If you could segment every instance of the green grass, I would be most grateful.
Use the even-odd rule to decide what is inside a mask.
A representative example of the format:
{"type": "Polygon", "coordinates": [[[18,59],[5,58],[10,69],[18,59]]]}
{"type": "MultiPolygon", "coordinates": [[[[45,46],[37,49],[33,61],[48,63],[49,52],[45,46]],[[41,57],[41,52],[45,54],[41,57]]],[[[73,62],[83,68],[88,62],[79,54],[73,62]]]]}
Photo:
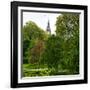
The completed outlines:
{"type": "Polygon", "coordinates": [[[23,64],[23,76],[26,77],[39,76],[48,76],[49,75],[48,70],[49,69],[45,66],[43,65],[41,66],[40,64],[40,66],[37,64],[23,64]]]}
{"type": "Polygon", "coordinates": [[[23,77],[30,77],[43,76],[47,76],[60,75],[68,75],[79,74],[77,73],[71,73],[71,72],[67,70],[59,69],[57,72],[53,69],[47,68],[47,66],[45,65],[31,64],[23,64],[23,77]]]}

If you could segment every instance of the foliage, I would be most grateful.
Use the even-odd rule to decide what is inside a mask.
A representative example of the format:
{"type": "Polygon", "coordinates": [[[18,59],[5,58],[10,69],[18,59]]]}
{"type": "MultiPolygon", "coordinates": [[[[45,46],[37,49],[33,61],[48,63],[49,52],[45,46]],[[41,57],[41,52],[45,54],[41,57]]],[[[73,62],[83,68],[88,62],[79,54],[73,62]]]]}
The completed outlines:
{"type": "Polygon", "coordinates": [[[25,26],[24,25],[22,32],[23,40],[23,76],[33,77],[34,76],[41,76],[58,75],[65,75],[78,74],[79,72],[79,14],[73,13],[75,14],[69,13],[63,13],[57,17],[56,24],[56,34],[54,35],[50,35],[48,34],[35,23],[31,21],[27,22],[25,26]]]}
{"type": "Polygon", "coordinates": [[[62,43],[62,47],[61,47],[63,51],[61,57],[62,55],[62,67],[68,69],[69,69],[70,72],[75,73],[79,73],[79,14],[68,14],[65,13],[63,14],[58,17],[57,16],[56,27],[56,35],[61,38],[63,42],[62,43]]]}
{"type": "Polygon", "coordinates": [[[26,24],[23,29],[23,49],[24,63],[33,63],[38,62],[39,58],[41,53],[39,52],[43,51],[44,46],[43,42],[47,37],[45,32],[33,22],[31,21],[30,21],[27,23],[26,24]]]}
{"type": "Polygon", "coordinates": [[[54,71],[58,71],[58,66],[60,62],[61,58],[61,50],[60,45],[61,47],[61,42],[59,38],[60,37],[57,37],[53,35],[49,37],[45,44],[46,48],[45,46],[45,52],[43,54],[42,60],[46,65],[47,63],[48,68],[51,68],[52,69],[53,67],[54,71]]]}

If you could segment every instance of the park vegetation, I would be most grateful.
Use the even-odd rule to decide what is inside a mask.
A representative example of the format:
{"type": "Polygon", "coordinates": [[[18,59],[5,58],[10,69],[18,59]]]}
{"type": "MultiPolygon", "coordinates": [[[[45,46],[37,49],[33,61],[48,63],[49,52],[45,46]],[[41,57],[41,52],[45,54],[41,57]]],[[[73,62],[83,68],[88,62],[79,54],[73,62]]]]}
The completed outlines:
{"type": "Polygon", "coordinates": [[[23,77],[27,77],[44,76],[61,75],[72,75],[79,74],[79,14],[65,13],[63,13],[57,17],[56,24],[56,33],[55,35],[49,34],[44,30],[39,27],[35,22],[31,21],[27,22],[24,26],[22,30],[23,48],[23,62],[22,67],[23,73],[23,77]]]}

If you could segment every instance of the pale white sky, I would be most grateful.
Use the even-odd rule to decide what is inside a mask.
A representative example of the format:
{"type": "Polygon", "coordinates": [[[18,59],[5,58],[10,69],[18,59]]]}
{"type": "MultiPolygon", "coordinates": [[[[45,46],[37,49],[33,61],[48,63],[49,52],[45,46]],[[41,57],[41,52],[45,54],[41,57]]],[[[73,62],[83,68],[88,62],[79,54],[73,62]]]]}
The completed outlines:
{"type": "Polygon", "coordinates": [[[55,28],[56,18],[61,14],[57,13],[59,14],[55,13],[46,13],[32,12],[23,12],[23,25],[27,24],[26,23],[26,22],[31,21],[35,22],[38,26],[45,30],[46,30],[48,19],[50,23],[51,33],[51,34],[55,34],[55,32],[56,26],[55,28]]]}

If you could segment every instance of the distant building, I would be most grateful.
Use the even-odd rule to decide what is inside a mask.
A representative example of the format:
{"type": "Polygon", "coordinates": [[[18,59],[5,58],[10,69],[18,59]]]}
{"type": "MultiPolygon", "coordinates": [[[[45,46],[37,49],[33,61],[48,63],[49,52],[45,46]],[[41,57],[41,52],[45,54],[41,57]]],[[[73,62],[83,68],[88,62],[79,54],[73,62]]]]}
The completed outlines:
{"type": "Polygon", "coordinates": [[[46,30],[48,34],[51,34],[51,32],[49,20],[48,19],[47,28],[46,30]]]}

